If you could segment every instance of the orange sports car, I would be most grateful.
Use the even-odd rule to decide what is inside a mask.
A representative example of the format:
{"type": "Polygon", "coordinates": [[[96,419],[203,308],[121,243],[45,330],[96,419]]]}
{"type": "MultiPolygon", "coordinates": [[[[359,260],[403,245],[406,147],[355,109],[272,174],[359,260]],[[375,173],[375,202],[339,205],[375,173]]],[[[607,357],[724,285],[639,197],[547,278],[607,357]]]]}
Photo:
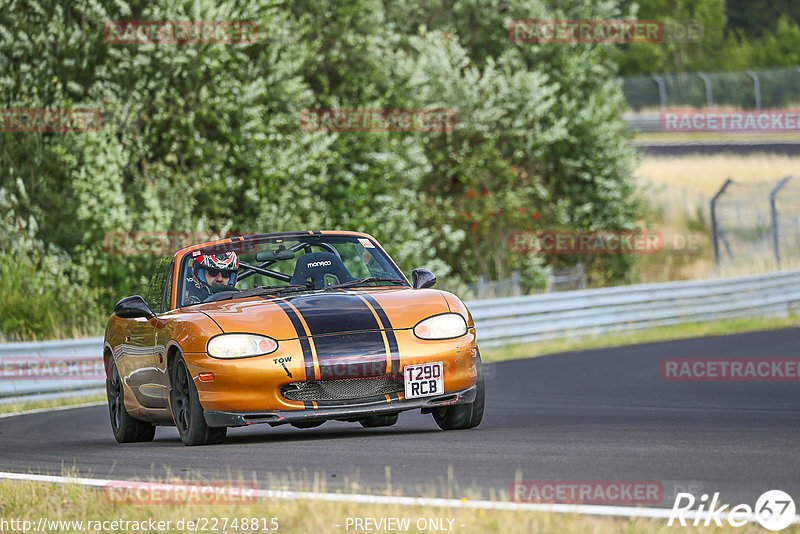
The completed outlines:
{"type": "Polygon", "coordinates": [[[413,270],[411,284],[376,240],[364,233],[333,231],[304,231],[228,238],[187,247],[162,260],[152,275],[146,297],[132,296],[119,300],[106,327],[104,345],[108,405],[113,433],[118,442],[152,441],[156,425],[175,425],[185,445],[220,443],[229,427],[263,423],[311,428],[330,420],[358,422],[365,427],[392,426],[402,411],[416,409],[432,414],[437,424],[444,430],[473,428],[481,422],[484,406],[484,383],[473,318],[461,300],[449,292],[429,289],[437,280],[431,271],[413,270]]]}

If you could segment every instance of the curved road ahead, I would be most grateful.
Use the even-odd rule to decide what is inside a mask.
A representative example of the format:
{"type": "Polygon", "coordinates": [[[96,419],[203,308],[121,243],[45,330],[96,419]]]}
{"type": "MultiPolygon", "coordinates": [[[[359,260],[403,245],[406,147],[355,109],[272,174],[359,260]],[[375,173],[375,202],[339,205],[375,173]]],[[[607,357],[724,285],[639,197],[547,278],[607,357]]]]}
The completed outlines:
{"type": "Polygon", "coordinates": [[[667,382],[660,378],[659,365],[664,357],[800,357],[800,327],[782,330],[683,340],[568,353],[487,365],[487,408],[482,425],[473,431],[440,432],[431,416],[409,411],[401,415],[397,426],[381,429],[364,429],[356,424],[333,422],[308,430],[262,425],[230,430],[224,445],[188,448],[182,445],[174,428],[158,428],[154,443],[118,445],[112,437],[105,405],[0,419],[0,471],[61,474],[63,465],[82,475],[103,478],[164,479],[169,473],[185,479],[228,480],[242,473],[250,481],[255,472],[259,486],[304,489],[317,472],[325,483],[323,489],[361,492],[385,490],[388,465],[393,489],[407,495],[488,497],[498,493],[506,495],[518,471],[524,480],[659,480],[665,485],[663,506],[672,507],[674,489],[686,486],[695,493],[721,491],[723,503],[754,503],[757,496],[768,489],[781,488],[800,500],[800,382],[667,382]]]}

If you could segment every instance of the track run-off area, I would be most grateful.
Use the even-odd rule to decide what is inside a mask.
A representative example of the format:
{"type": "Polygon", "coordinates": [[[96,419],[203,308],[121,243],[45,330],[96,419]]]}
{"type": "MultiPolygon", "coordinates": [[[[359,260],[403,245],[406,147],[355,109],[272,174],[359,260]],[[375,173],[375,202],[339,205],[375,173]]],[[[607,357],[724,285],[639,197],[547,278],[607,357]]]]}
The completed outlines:
{"type": "Polygon", "coordinates": [[[648,506],[670,509],[678,492],[720,494],[721,502],[753,504],[766,490],[781,489],[800,503],[800,424],[800,382],[793,380],[677,381],[662,379],[661,367],[664,359],[797,358],[800,353],[800,327],[777,330],[679,340],[570,352],[485,365],[487,394],[485,416],[479,428],[463,431],[440,431],[431,416],[405,411],[393,427],[366,429],[357,424],[330,421],[314,429],[261,425],[230,429],[224,444],[189,448],[181,443],[176,428],[158,427],[153,443],[117,444],[111,432],[107,407],[96,405],[0,418],[0,471],[8,473],[79,476],[94,479],[163,481],[176,477],[186,481],[255,480],[268,497],[273,490],[385,495],[509,501],[514,481],[655,481],[664,488],[659,501],[648,506]]]}

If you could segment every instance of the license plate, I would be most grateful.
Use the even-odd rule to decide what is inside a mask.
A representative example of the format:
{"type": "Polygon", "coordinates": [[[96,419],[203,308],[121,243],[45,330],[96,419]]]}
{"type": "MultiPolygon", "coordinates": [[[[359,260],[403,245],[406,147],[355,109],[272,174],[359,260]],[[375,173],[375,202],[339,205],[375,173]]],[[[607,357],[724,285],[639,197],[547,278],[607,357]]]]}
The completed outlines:
{"type": "Polygon", "coordinates": [[[423,364],[405,366],[403,370],[404,375],[405,397],[407,399],[439,395],[444,393],[443,362],[431,362],[423,364]]]}

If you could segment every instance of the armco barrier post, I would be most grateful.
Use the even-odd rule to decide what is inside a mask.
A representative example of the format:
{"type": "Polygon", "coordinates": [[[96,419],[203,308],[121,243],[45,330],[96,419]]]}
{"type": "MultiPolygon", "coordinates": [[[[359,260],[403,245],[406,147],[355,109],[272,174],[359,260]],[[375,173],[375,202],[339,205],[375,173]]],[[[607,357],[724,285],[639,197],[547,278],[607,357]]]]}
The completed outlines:
{"type": "Polygon", "coordinates": [[[667,105],[667,100],[666,85],[663,77],[655,74],[651,76],[656,83],[658,87],[660,104],[662,109],[666,109],[667,105]]]}
{"type": "Polygon", "coordinates": [[[708,75],[704,71],[699,71],[697,74],[703,81],[705,85],[706,99],[706,105],[709,107],[713,106],[713,102],[712,89],[711,81],[708,75]]]}
{"type": "Polygon", "coordinates": [[[746,74],[753,79],[754,84],[755,98],[755,104],[757,110],[761,110],[762,106],[761,94],[760,85],[760,81],[757,73],[751,69],[747,69],[746,74]]]}

